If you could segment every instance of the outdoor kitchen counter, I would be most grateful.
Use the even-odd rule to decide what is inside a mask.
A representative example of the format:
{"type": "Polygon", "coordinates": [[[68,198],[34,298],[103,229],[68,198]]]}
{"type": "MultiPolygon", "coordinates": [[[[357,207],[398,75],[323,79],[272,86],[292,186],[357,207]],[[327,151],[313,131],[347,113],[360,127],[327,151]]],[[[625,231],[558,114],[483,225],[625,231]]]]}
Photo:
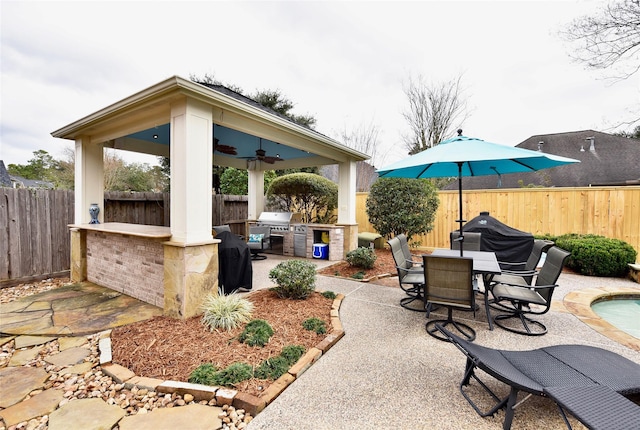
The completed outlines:
{"type": "Polygon", "coordinates": [[[169,227],[147,225],[124,223],[113,223],[93,224],[72,224],[68,227],[107,233],[111,233],[156,239],[170,239],[172,235],[169,227]]]}

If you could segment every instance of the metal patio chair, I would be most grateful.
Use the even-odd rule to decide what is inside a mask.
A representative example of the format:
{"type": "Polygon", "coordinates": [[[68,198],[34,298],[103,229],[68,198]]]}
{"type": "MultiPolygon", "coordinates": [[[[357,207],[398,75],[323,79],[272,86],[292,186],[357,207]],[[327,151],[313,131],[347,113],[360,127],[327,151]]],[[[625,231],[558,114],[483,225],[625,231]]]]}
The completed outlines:
{"type": "Polygon", "coordinates": [[[475,294],[472,283],[473,273],[473,259],[464,257],[448,257],[425,255],[423,261],[425,284],[425,298],[428,319],[433,305],[439,305],[447,308],[447,320],[439,319],[430,320],[425,326],[428,334],[442,341],[449,340],[441,334],[435,325],[446,326],[451,325],[468,340],[474,340],[476,335],[474,329],[466,324],[453,320],[452,314],[454,309],[473,311],[475,317],[475,294]]]}
{"type": "Polygon", "coordinates": [[[403,308],[414,311],[422,312],[426,312],[423,292],[424,280],[424,273],[422,267],[412,267],[411,263],[407,261],[403,252],[399,237],[394,237],[388,241],[397,271],[400,288],[408,295],[400,300],[400,304],[403,308]],[[409,305],[419,300],[418,307],[409,305]]]}
{"type": "Polygon", "coordinates": [[[524,277],[510,276],[508,284],[504,279],[500,282],[492,281],[489,287],[494,299],[491,307],[505,313],[494,316],[494,321],[496,325],[508,331],[531,336],[537,336],[547,334],[547,327],[539,321],[531,319],[526,315],[541,315],[549,311],[554,290],[557,286],[556,282],[570,253],[553,245],[548,252],[543,266],[535,276],[535,282],[530,285],[524,277]],[[517,320],[521,328],[506,323],[511,320],[517,320]]]}

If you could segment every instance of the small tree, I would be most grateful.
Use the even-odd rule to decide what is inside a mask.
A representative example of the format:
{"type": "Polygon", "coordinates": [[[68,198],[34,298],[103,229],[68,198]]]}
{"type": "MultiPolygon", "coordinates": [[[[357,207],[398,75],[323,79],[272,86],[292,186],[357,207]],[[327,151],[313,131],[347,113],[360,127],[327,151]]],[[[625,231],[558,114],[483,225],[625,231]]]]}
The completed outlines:
{"type": "Polygon", "coordinates": [[[337,207],[338,195],[338,188],[335,183],[319,175],[307,173],[295,173],[275,178],[271,183],[266,194],[269,205],[279,210],[300,213],[303,223],[329,223],[334,221],[334,211],[337,207]]]}
{"type": "Polygon", "coordinates": [[[370,222],[379,233],[387,238],[403,233],[410,240],[412,236],[427,233],[433,229],[433,223],[439,203],[439,199],[435,188],[427,179],[379,178],[372,186],[366,202],[366,210],[370,222]]]}

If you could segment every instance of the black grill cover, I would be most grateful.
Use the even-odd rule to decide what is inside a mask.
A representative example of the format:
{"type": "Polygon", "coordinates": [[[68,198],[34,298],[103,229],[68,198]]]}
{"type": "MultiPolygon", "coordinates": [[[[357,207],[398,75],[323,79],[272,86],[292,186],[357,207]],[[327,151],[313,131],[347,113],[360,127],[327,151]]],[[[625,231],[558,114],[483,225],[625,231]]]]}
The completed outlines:
{"type": "Polygon", "coordinates": [[[222,240],[218,245],[219,271],[219,285],[220,289],[226,295],[231,293],[241,287],[248,289],[252,289],[252,273],[251,254],[247,244],[236,235],[230,232],[224,231],[216,234],[216,239],[222,240]]]}
{"type": "Polygon", "coordinates": [[[481,212],[480,215],[467,222],[463,227],[463,232],[478,232],[482,234],[481,239],[481,251],[490,251],[495,252],[498,261],[511,262],[523,262],[527,260],[532,250],[534,239],[532,234],[521,231],[511,227],[490,216],[488,212],[481,212]]]}

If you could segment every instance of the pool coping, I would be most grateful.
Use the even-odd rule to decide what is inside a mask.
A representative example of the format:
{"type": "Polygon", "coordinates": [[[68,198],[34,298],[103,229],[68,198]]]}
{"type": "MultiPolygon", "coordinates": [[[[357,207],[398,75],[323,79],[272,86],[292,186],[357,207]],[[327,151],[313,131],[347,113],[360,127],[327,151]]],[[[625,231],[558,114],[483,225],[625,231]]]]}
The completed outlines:
{"type": "Polygon", "coordinates": [[[611,298],[617,296],[633,295],[640,296],[640,289],[628,287],[599,287],[595,288],[589,288],[568,292],[564,298],[562,304],[566,311],[574,315],[583,322],[596,331],[605,336],[633,350],[640,352],[640,340],[619,329],[603,319],[592,310],[591,305],[594,301],[611,298]]]}

